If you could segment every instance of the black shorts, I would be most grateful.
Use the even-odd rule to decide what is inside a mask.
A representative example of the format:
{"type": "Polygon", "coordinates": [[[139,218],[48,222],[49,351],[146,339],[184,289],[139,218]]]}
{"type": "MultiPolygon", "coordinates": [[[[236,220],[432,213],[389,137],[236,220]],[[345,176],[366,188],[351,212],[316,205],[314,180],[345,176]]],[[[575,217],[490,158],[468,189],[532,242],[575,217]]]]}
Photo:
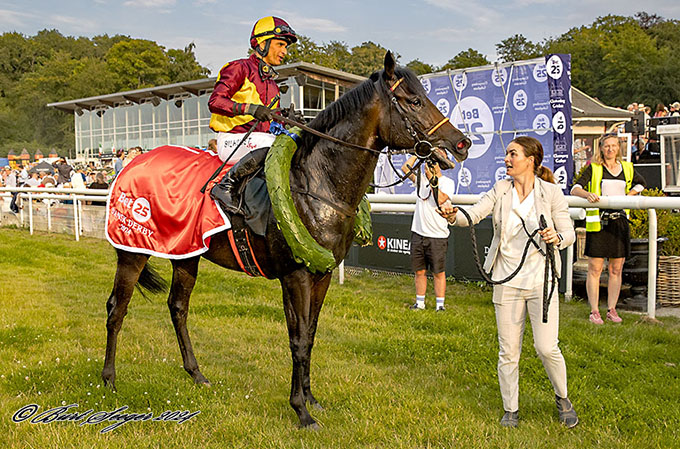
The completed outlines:
{"type": "Polygon", "coordinates": [[[446,255],[448,247],[448,238],[434,238],[424,237],[412,231],[411,236],[411,255],[412,267],[414,271],[429,269],[434,275],[445,271],[446,267],[446,255]]]}

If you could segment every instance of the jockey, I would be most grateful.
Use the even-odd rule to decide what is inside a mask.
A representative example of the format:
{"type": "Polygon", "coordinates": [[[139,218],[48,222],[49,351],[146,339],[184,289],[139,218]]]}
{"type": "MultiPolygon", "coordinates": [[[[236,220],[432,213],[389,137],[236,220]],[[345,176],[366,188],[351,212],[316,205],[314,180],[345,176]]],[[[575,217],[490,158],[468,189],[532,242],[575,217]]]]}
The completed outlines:
{"type": "Polygon", "coordinates": [[[279,89],[274,80],[275,73],[274,66],[280,65],[287,53],[287,47],[297,41],[297,34],[285,21],[277,17],[269,16],[261,19],[256,22],[251,33],[250,44],[254,51],[248,58],[236,60],[228,63],[221,69],[208,104],[211,113],[210,128],[218,133],[217,140],[218,156],[225,161],[257,120],[257,126],[229,161],[238,161],[211,191],[211,197],[217,201],[225,212],[239,213],[238,202],[234,195],[242,179],[251,174],[262,164],[268,148],[274,142],[274,136],[268,132],[273,113],[271,109],[279,107],[279,89]]]}

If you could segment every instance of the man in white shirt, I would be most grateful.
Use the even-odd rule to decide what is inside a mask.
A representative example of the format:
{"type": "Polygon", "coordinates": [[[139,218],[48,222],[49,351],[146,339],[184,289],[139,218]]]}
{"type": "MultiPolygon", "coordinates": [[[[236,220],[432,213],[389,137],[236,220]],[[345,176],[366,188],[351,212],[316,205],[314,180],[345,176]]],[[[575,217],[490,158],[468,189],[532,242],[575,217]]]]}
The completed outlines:
{"type": "Polygon", "coordinates": [[[25,181],[24,185],[27,187],[38,187],[40,184],[39,176],[37,172],[35,172],[30,175],[30,177],[25,181]]]}
{"type": "MultiPolygon", "coordinates": [[[[16,174],[9,166],[5,166],[4,170],[6,174],[5,181],[5,187],[16,188],[17,186],[17,179],[16,174]]],[[[12,198],[10,204],[10,210],[14,213],[18,213],[19,211],[18,205],[16,203],[18,192],[12,192],[12,198]]]]}
{"type": "MultiPolygon", "coordinates": [[[[420,188],[417,192],[416,208],[414,213],[411,230],[411,254],[412,266],[415,273],[416,303],[409,307],[413,310],[420,310],[425,309],[425,296],[427,288],[427,268],[431,270],[434,280],[434,289],[436,300],[436,311],[445,311],[446,267],[446,254],[448,247],[449,228],[446,220],[437,213],[437,205],[446,203],[455,192],[455,184],[453,180],[443,176],[438,163],[426,163],[425,168],[425,177],[421,179],[420,188]],[[438,190],[438,202],[433,193],[438,190]],[[434,190],[432,186],[439,187],[434,190]]],[[[402,167],[404,173],[409,172],[416,162],[416,157],[412,155],[402,167]]],[[[416,176],[413,172],[409,177],[412,182],[416,182],[416,176]]]]}

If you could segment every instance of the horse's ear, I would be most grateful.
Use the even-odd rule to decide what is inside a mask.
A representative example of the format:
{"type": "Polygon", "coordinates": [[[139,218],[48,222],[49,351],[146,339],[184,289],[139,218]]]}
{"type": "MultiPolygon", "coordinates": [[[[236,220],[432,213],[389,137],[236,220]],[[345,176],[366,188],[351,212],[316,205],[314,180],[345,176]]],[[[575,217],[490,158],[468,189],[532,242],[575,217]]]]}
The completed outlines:
{"type": "Polygon", "coordinates": [[[396,62],[391,51],[387,51],[384,61],[385,78],[389,80],[393,78],[396,64],[396,62]]]}

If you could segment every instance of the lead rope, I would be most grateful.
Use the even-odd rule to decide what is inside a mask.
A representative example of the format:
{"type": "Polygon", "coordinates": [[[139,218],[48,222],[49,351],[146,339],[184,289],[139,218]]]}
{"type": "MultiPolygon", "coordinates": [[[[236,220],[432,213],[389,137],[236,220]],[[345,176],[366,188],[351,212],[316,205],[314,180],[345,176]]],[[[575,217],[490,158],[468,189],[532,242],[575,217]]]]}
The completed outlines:
{"type": "MultiPolygon", "coordinates": [[[[459,207],[458,210],[461,211],[468,221],[470,232],[470,237],[474,259],[479,272],[485,281],[493,285],[497,285],[505,283],[516,277],[524,264],[528,253],[529,247],[533,244],[542,256],[543,254],[546,259],[544,273],[542,315],[542,322],[547,323],[549,307],[554,290],[557,283],[558,276],[555,265],[553,244],[547,242],[545,252],[541,249],[539,244],[533,239],[540,229],[541,231],[547,227],[547,221],[542,213],[539,218],[539,227],[530,233],[526,227],[524,220],[519,216],[523,229],[528,237],[521,259],[516,269],[508,276],[504,279],[497,281],[492,280],[490,276],[484,270],[478,253],[475,229],[471,217],[465,209],[459,207]],[[551,285],[550,291],[548,293],[548,285],[549,281],[551,285]],[[552,279],[549,278],[552,272],[552,279]]],[[[438,193],[438,178],[435,176],[431,177],[437,180],[433,185],[430,181],[430,187],[438,210],[442,211],[439,202],[438,193]]]]}

